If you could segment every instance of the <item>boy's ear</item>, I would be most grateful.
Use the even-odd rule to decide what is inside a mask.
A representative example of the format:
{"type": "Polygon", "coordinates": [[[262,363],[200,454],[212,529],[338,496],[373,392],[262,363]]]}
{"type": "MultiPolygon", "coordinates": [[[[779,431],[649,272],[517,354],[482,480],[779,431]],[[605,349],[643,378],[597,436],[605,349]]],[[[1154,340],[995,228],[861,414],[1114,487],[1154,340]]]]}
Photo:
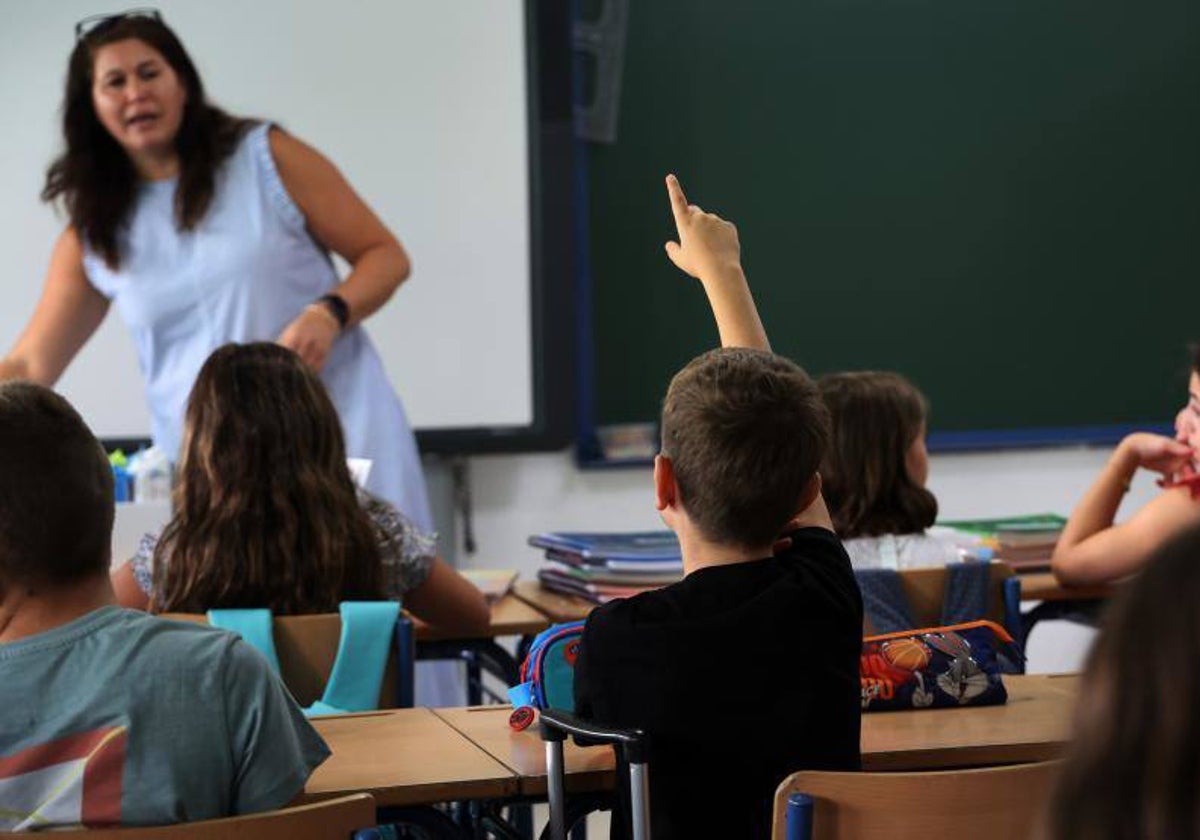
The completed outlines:
{"type": "Polygon", "coordinates": [[[678,487],[675,479],[673,465],[669,457],[659,454],[655,458],[654,463],[653,478],[655,487],[656,509],[661,512],[676,505],[678,494],[678,487]]]}

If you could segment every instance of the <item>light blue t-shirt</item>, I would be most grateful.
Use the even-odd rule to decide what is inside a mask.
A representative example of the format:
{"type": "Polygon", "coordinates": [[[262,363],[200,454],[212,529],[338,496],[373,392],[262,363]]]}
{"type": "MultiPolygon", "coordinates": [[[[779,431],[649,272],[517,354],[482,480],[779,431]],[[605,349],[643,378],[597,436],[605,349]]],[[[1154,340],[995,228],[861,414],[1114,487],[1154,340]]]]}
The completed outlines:
{"type": "Polygon", "coordinates": [[[115,607],[104,607],[50,631],[0,646],[0,831],[31,830],[80,825],[155,825],[258,812],[283,807],[299,793],[311,772],[330,752],[261,655],[232,634],[206,626],[170,621],[115,607]]]}
{"type": "MultiPolygon", "coordinates": [[[[177,180],[142,182],[132,215],[119,240],[122,263],[115,273],[85,243],[84,266],[89,282],[116,305],[133,338],[145,381],[154,441],[176,461],[180,450],[185,406],[198,371],[211,352],[227,342],[273,341],[303,309],[339,282],[328,253],[311,238],[302,212],[286,191],[270,151],[267,123],[251,128],[219,171],[213,202],[197,228],[184,232],[177,230],[174,208],[177,180]]],[[[359,325],[338,336],[320,374],[341,417],[349,456],[373,461],[366,489],[394,504],[422,528],[430,531],[433,525],[414,435],[372,342],[359,325]]]]}

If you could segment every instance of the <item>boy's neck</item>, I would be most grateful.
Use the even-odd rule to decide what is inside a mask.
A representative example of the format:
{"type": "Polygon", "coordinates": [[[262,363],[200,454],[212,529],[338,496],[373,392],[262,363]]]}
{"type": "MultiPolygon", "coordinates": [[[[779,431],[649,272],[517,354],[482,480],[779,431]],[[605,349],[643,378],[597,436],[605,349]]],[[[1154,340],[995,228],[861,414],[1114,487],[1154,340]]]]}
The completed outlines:
{"type": "Polygon", "coordinates": [[[51,630],[74,621],[99,608],[115,604],[116,600],[108,574],[103,573],[59,589],[33,588],[26,586],[6,585],[0,588],[0,644],[11,642],[51,630]]]}
{"type": "Polygon", "coordinates": [[[703,568],[718,566],[724,566],[763,559],[772,556],[772,546],[748,547],[717,543],[707,540],[693,528],[685,527],[676,529],[680,545],[685,576],[703,568]]]}

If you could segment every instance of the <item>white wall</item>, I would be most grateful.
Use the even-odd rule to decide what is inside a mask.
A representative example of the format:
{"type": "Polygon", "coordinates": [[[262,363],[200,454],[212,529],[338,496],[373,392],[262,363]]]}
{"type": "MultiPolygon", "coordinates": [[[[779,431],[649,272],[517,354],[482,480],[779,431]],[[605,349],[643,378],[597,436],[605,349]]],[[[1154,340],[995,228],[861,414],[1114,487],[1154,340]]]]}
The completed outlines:
{"type": "MultiPolygon", "coordinates": [[[[663,528],[654,508],[649,468],[578,469],[570,452],[544,454],[480,456],[471,459],[471,485],[477,553],[473,558],[465,555],[459,542],[460,565],[467,567],[512,567],[520,569],[523,577],[533,577],[541,554],[526,544],[527,535],[542,530],[634,530],[663,528]]],[[[1044,512],[1068,514],[1111,453],[1109,448],[1070,448],[932,456],[929,486],[939,500],[941,519],[988,517],[1044,512]]],[[[1152,477],[1147,473],[1138,476],[1122,511],[1136,510],[1156,492],[1152,477]]]]}

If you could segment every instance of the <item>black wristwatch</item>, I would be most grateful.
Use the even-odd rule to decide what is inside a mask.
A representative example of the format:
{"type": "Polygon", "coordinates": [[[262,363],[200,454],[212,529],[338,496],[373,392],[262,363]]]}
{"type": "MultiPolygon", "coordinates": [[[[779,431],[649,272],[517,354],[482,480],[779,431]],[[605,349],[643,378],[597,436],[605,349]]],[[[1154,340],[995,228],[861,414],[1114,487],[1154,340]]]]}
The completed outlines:
{"type": "Polygon", "coordinates": [[[322,296],[317,299],[316,303],[323,305],[336,319],[341,329],[345,329],[349,319],[349,307],[345,299],[335,293],[331,293],[322,296]]]}

